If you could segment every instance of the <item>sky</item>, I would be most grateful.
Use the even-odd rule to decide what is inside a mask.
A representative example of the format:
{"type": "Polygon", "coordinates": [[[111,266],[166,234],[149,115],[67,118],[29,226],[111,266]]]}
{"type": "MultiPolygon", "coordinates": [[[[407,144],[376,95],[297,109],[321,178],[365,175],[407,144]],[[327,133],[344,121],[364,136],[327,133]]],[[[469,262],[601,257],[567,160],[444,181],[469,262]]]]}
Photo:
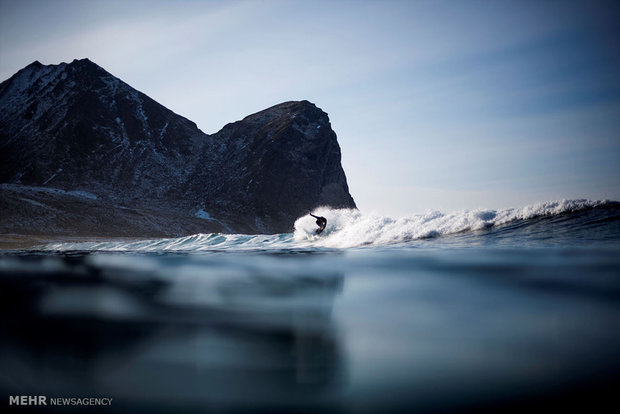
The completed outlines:
{"type": "Polygon", "coordinates": [[[620,3],[599,1],[296,1],[292,0],[208,1],[189,0],[167,1],[10,1],[0,0],[0,80],[5,79],[35,60],[51,65],[86,57],[175,112],[195,122],[205,133],[214,133],[228,123],[284,101],[307,99],[328,113],[342,151],[342,162],[353,198],[362,212],[395,216],[466,209],[519,207],[542,201],[583,198],[620,200],[620,3]]]}

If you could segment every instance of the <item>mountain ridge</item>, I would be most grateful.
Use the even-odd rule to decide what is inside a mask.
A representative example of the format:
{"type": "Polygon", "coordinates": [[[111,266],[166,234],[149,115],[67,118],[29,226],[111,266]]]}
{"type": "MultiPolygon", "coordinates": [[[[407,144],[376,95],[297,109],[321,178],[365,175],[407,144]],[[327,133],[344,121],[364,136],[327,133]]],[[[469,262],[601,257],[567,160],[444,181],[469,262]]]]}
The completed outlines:
{"type": "MultiPolygon", "coordinates": [[[[340,148],[326,113],[308,101],[290,101],[278,104],[228,124],[215,134],[204,134],[193,121],[177,114],[121,80],[86,58],[56,65],[44,65],[36,60],[0,84],[0,183],[20,185],[24,188],[46,187],[97,194],[97,203],[137,209],[145,208],[174,211],[175,221],[187,214],[192,222],[202,210],[211,220],[201,220],[205,231],[229,231],[255,233],[276,233],[289,231],[297,217],[318,206],[355,208],[340,161],[340,148]]],[[[19,196],[5,186],[3,200],[11,212],[19,210],[19,196]]],[[[10,231],[21,220],[17,212],[0,221],[0,230],[10,231]]],[[[50,227],[41,231],[51,231],[59,217],[50,217],[50,227]]],[[[199,225],[192,225],[183,232],[203,229],[199,225]]],[[[161,233],[177,236],[176,232],[163,229],[161,233]]],[[[113,228],[117,227],[114,222],[103,218],[113,228]]]]}

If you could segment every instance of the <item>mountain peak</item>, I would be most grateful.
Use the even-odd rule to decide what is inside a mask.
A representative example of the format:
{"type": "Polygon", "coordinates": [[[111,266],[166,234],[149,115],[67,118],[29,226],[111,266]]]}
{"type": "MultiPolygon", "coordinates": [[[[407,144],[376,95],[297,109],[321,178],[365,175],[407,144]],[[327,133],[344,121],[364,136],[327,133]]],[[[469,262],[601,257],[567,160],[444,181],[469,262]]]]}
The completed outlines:
{"type": "Polygon", "coordinates": [[[71,63],[67,64],[61,63],[60,66],[65,66],[71,70],[84,71],[95,74],[97,77],[101,71],[107,73],[104,68],[95,63],[87,58],[82,59],[74,59],[71,63]]]}
{"type": "Polygon", "coordinates": [[[40,68],[44,66],[42,63],[37,60],[36,60],[29,65],[25,67],[27,68],[31,67],[34,68],[40,68]]]}
{"type": "Polygon", "coordinates": [[[278,104],[253,114],[246,116],[242,121],[249,122],[262,122],[266,119],[286,118],[292,120],[302,118],[311,122],[329,121],[328,115],[314,104],[306,100],[302,100],[300,101],[289,101],[278,104]]]}
{"type": "Polygon", "coordinates": [[[71,63],[71,65],[80,65],[84,66],[89,65],[93,65],[99,67],[99,65],[98,65],[89,59],[87,58],[83,58],[81,59],[74,59],[71,63]]]}
{"type": "Polygon", "coordinates": [[[51,64],[47,65],[43,64],[38,60],[36,60],[23,68],[22,71],[29,69],[40,70],[46,68],[50,68],[50,69],[66,67],[66,66],[73,67],[87,67],[102,68],[91,60],[87,58],[80,59],[75,59],[69,63],[63,62],[56,64],[51,64]]]}

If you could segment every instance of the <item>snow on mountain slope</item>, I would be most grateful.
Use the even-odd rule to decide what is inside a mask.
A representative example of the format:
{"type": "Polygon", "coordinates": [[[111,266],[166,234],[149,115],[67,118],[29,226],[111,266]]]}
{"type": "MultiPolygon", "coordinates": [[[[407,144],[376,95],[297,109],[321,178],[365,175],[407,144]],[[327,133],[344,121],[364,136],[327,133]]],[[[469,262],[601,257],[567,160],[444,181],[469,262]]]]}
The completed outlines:
{"type": "MultiPolygon", "coordinates": [[[[294,220],[316,206],[355,207],[340,162],[340,149],[326,113],[307,101],[285,102],[225,126],[218,134],[205,135],[194,123],[174,113],[87,59],[56,65],[43,65],[36,61],[0,84],[0,183],[60,189],[66,192],[81,191],[96,195],[99,203],[120,203],[137,208],[152,208],[184,212],[192,221],[197,210],[204,209],[231,230],[247,232],[275,232],[292,231],[294,220]]],[[[218,222],[202,220],[205,226],[218,222]]]]}

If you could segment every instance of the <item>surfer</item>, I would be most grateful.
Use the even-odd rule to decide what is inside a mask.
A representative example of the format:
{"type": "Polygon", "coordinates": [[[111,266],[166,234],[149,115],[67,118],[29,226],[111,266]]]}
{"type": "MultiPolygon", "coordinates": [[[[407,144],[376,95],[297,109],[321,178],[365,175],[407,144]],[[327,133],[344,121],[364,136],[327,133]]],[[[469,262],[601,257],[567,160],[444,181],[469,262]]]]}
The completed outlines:
{"type": "Polygon", "coordinates": [[[327,219],[324,217],[320,216],[316,216],[310,213],[311,216],[317,219],[316,222],[319,228],[315,231],[317,235],[321,233],[325,228],[327,223],[327,219]]]}

